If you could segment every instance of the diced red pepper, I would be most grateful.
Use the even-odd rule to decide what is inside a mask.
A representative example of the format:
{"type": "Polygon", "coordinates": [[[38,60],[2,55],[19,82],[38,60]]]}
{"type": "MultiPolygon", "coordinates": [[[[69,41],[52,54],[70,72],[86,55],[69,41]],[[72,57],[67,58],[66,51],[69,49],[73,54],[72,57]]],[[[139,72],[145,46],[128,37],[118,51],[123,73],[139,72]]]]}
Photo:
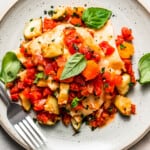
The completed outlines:
{"type": "Polygon", "coordinates": [[[34,107],[32,108],[36,111],[39,111],[44,110],[44,105],[46,101],[46,99],[42,99],[42,100],[37,101],[34,103],[34,107]]]}
{"type": "Polygon", "coordinates": [[[39,91],[35,91],[37,90],[33,91],[29,91],[31,92],[29,94],[30,100],[33,104],[39,100],[43,99],[42,98],[42,93],[39,91]]]}
{"type": "Polygon", "coordinates": [[[99,45],[100,47],[104,52],[106,56],[109,55],[113,54],[114,50],[115,51],[114,47],[113,47],[106,41],[102,41],[99,45]]]}
{"type": "Polygon", "coordinates": [[[18,101],[19,99],[19,94],[18,93],[15,93],[11,94],[11,97],[12,101],[18,101]]]}
{"type": "Polygon", "coordinates": [[[64,42],[65,44],[68,48],[70,53],[73,54],[79,50],[79,49],[78,45],[83,42],[83,40],[81,36],[80,37],[79,33],[77,33],[75,28],[65,28],[64,31],[64,42]]]}
{"type": "Polygon", "coordinates": [[[55,73],[52,63],[47,63],[44,70],[46,75],[55,75],[55,73]]]}
{"type": "Polygon", "coordinates": [[[122,35],[118,35],[116,41],[116,45],[117,47],[123,43],[124,41],[124,39],[122,35]]]}
{"type": "Polygon", "coordinates": [[[47,97],[47,96],[52,94],[52,92],[47,86],[43,91],[43,97],[47,97]]]}
{"type": "Polygon", "coordinates": [[[54,28],[57,26],[57,22],[52,19],[46,18],[44,18],[43,27],[43,31],[45,32],[54,28]]]}
{"type": "Polygon", "coordinates": [[[28,59],[23,63],[25,67],[29,69],[29,68],[33,68],[35,66],[31,58],[29,56],[28,59]]]}
{"type": "Polygon", "coordinates": [[[126,27],[123,27],[121,30],[122,35],[125,41],[132,41],[133,40],[132,31],[132,30],[126,27]]]}
{"type": "Polygon", "coordinates": [[[64,124],[64,125],[68,126],[71,122],[71,116],[65,113],[62,117],[62,121],[64,124]]]}
{"type": "Polygon", "coordinates": [[[132,114],[136,114],[136,105],[135,104],[131,104],[131,112],[132,114]]]}

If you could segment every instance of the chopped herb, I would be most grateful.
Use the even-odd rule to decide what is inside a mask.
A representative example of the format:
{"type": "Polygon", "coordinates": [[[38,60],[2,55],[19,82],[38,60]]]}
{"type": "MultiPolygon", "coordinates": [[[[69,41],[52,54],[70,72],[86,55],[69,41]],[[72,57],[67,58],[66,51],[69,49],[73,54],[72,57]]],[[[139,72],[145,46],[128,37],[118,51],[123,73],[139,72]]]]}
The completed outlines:
{"type": "Polygon", "coordinates": [[[108,112],[111,113],[112,113],[113,109],[113,106],[111,106],[108,108],[108,112]]]}
{"type": "Polygon", "coordinates": [[[104,73],[105,72],[105,68],[104,66],[101,70],[101,73],[104,73]]]}
{"type": "Polygon", "coordinates": [[[40,16],[40,19],[42,19],[42,16],[40,16]]]}
{"type": "Polygon", "coordinates": [[[33,27],[31,27],[30,30],[30,32],[33,32],[35,28],[33,27]]]}
{"type": "Polygon", "coordinates": [[[87,4],[84,4],[84,7],[87,7],[87,4]]]}
{"type": "Polygon", "coordinates": [[[82,25],[78,24],[75,24],[76,27],[80,27],[82,25]]]}
{"type": "Polygon", "coordinates": [[[104,83],[104,88],[106,88],[110,85],[108,83],[104,83]]]}
{"type": "Polygon", "coordinates": [[[55,91],[54,94],[54,95],[57,99],[58,95],[58,91],[55,91]]]}
{"type": "Polygon", "coordinates": [[[114,14],[112,14],[112,17],[116,17],[116,15],[114,14]]]}
{"type": "Polygon", "coordinates": [[[49,10],[48,13],[49,16],[53,16],[53,14],[57,13],[53,10],[49,10]]]}
{"type": "Polygon", "coordinates": [[[93,131],[98,127],[92,127],[91,130],[93,131]]]}
{"type": "Polygon", "coordinates": [[[76,97],[72,100],[71,105],[71,107],[74,108],[79,104],[77,103],[81,100],[77,97],[76,97]]]}
{"type": "Polygon", "coordinates": [[[88,110],[89,106],[90,105],[86,105],[85,109],[88,110]]]}
{"type": "Polygon", "coordinates": [[[36,83],[40,80],[39,79],[45,78],[46,77],[44,73],[45,72],[40,72],[35,75],[36,77],[33,83],[37,84],[36,83]]]}
{"type": "Polygon", "coordinates": [[[120,45],[120,49],[125,49],[127,47],[125,45],[121,44],[120,45]]]}
{"type": "Polygon", "coordinates": [[[55,39],[52,39],[52,42],[55,42],[55,39]]]}
{"type": "Polygon", "coordinates": [[[134,83],[130,82],[129,85],[130,87],[134,86],[134,83]]]}
{"type": "Polygon", "coordinates": [[[52,4],[51,8],[53,9],[54,7],[52,4]]]}
{"type": "Polygon", "coordinates": [[[76,17],[79,18],[79,15],[78,14],[74,12],[72,15],[72,17],[76,17]]]}
{"type": "Polygon", "coordinates": [[[32,19],[30,19],[30,22],[34,20],[32,19]]]}
{"type": "Polygon", "coordinates": [[[78,46],[74,43],[73,44],[73,49],[74,47],[75,51],[78,51],[79,50],[78,46]]]}
{"type": "Polygon", "coordinates": [[[46,9],[45,11],[44,9],[44,15],[48,14],[47,13],[46,9]]]}

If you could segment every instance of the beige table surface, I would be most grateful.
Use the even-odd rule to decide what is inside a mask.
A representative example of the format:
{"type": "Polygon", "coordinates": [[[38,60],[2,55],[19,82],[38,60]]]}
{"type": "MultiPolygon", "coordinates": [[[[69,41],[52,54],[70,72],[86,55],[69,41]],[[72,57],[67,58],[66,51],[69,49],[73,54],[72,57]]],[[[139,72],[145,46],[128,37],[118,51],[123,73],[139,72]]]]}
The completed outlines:
{"type": "MultiPolygon", "coordinates": [[[[25,150],[21,147],[8,136],[6,132],[1,128],[3,127],[0,127],[0,150],[25,150]]],[[[150,133],[148,133],[142,140],[130,149],[131,150],[150,150],[150,133]]],[[[13,0],[0,0],[0,17],[2,13],[3,14],[7,7],[11,4],[13,0]]],[[[144,2],[145,7],[150,8],[150,0],[138,0],[144,2]]]]}

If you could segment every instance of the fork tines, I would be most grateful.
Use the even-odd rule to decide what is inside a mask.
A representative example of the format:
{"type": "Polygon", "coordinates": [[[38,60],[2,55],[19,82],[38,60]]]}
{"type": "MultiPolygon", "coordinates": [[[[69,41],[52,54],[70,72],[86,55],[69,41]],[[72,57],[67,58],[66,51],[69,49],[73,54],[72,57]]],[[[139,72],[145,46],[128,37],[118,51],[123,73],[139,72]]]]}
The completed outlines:
{"type": "Polygon", "coordinates": [[[23,120],[14,125],[14,126],[16,130],[19,134],[32,149],[37,149],[43,145],[45,144],[46,140],[45,138],[39,129],[35,124],[31,118],[30,116],[26,116],[23,120]]]}

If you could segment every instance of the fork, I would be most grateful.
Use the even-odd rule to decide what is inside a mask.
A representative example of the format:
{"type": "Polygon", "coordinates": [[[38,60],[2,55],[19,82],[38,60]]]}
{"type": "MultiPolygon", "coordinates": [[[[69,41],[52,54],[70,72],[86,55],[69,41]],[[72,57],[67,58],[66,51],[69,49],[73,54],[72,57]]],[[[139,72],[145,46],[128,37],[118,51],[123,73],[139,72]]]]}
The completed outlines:
{"type": "Polygon", "coordinates": [[[30,148],[34,150],[39,148],[43,145],[45,144],[46,140],[44,136],[36,125],[28,114],[24,111],[20,105],[12,102],[11,101],[7,93],[7,91],[0,83],[0,96],[4,103],[6,104],[7,108],[7,115],[8,119],[14,127],[17,132],[22,138],[29,146],[30,148]]]}

